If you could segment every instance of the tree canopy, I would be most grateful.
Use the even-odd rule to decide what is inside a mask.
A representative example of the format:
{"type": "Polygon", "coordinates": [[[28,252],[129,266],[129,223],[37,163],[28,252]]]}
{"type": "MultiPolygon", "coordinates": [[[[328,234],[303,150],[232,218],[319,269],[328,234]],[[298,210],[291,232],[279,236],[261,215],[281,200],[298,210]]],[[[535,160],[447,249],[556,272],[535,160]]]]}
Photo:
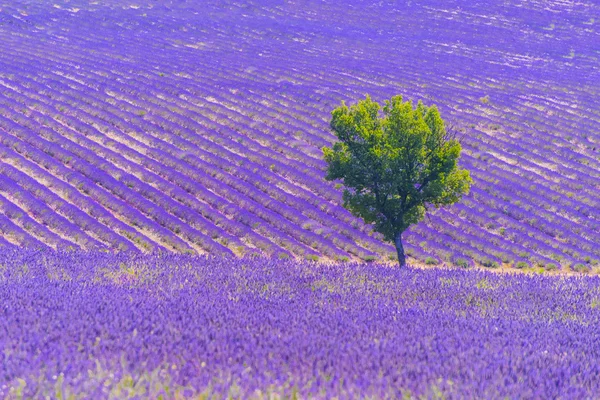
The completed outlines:
{"type": "Polygon", "coordinates": [[[341,106],[333,110],[330,127],[339,140],[331,148],[323,147],[324,157],[328,164],[326,179],[331,180],[341,179],[345,187],[343,198],[344,206],[356,216],[363,218],[367,223],[374,223],[375,230],[396,245],[400,266],[406,265],[401,235],[409,226],[422,220],[429,206],[437,207],[452,204],[460,200],[463,194],[468,193],[472,181],[468,171],[456,166],[462,147],[453,134],[448,132],[436,106],[427,107],[420,100],[415,108],[411,101],[404,102],[402,96],[395,96],[386,102],[383,108],[368,97],[349,108],[342,102],[341,106]]]}

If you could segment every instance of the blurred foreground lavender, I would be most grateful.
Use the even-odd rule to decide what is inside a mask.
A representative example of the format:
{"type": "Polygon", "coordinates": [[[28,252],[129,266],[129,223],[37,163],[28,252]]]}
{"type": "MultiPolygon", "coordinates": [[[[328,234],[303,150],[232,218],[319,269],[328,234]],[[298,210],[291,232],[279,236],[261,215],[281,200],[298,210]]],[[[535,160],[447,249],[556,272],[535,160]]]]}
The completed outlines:
{"type": "Polygon", "coordinates": [[[109,397],[192,398],[210,395],[238,398],[290,397],[313,398],[399,397],[494,398],[597,398],[600,391],[600,279],[596,277],[555,277],[499,274],[470,270],[400,270],[373,264],[339,264],[334,266],[262,259],[206,258],[180,255],[158,256],[122,254],[37,252],[6,248],[0,252],[0,398],[100,398],[109,397]]]}

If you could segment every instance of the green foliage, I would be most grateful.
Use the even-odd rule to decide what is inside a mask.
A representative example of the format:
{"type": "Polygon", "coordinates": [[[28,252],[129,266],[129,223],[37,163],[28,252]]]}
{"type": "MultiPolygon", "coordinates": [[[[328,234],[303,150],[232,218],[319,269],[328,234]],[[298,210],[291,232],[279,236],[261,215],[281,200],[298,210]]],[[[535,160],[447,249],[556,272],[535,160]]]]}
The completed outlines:
{"type": "Polygon", "coordinates": [[[455,203],[468,191],[472,182],[469,172],[456,166],[462,147],[446,130],[444,122],[435,106],[428,107],[419,101],[415,108],[411,102],[404,102],[401,96],[392,97],[383,108],[368,97],[349,108],[344,103],[333,111],[330,126],[339,140],[331,148],[323,147],[324,157],[328,164],[327,180],[341,179],[346,188],[343,196],[344,206],[356,216],[363,218],[367,223],[374,223],[376,231],[382,233],[386,240],[393,241],[412,224],[420,222],[429,206],[437,207],[455,203]]]}
{"type": "Polygon", "coordinates": [[[575,272],[584,273],[588,273],[590,272],[590,268],[586,265],[581,263],[576,263],[572,268],[575,272]]]}
{"type": "Polygon", "coordinates": [[[528,263],[527,263],[523,261],[519,261],[518,263],[517,261],[516,268],[520,269],[529,267],[528,263]]]}
{"type": "Polygon", "coordinates": [[[556,264],[552,263],[549,263],[545,265],[545,269],[549,271],[552,271],[557,269],[557,268],[556,264]]]}
{"type": "Polygon", "coordinates": [[[482,260],[481,263],[484,267],[493,268],[498,268],[499,266],[497,262],[486,258],[487,259],[482,260]]]}
{"type": "Polygon", "coordinates": [[[469,266],[469,262],[467,259],[463,258],[457,258],[454,263],[456,265],[463,268],[468,268],[469,266]]]}
{"type": "Polygon", "coordinates": [[[425,261],[425,264],[428,265],[437,265],[438,263],[438,262],[435,258],[431,257],[427,257],[425,261]]]}

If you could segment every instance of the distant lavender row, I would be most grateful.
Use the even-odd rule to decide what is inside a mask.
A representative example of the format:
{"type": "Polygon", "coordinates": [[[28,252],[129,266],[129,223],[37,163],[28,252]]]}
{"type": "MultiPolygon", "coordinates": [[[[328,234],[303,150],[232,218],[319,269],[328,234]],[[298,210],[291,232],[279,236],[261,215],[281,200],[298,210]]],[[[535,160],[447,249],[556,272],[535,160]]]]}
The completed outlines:
{"type": "Polygon", "coordinates": [[[7,247],[0,254],[0,357],[0,398],[21,393],[25,397],[61,396],[79,398],[136,395],[180,394],[186,397],[199,393],[230,394],[235,398],[265,397],[268,392],[288,396],[295,392],[301,397],[368,396],[398,398],[404,395],[431,397],[439,393],[448,398],[593,398],[600,390],[600,277],[553,277],[496,274],[478,271],[398,269],[354,263],[331,265],[257,258],[213,258],[172,255],[159,257],[127,254],[34,252],[7,247]]]}

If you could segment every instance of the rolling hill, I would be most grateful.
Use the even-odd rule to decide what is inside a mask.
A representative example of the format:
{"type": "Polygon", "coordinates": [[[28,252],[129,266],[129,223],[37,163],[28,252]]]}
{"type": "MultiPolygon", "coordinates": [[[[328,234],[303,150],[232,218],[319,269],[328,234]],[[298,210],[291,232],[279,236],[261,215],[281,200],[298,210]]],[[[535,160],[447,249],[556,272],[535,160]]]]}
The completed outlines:
{"type": "Polygon", "coordinates": [[[475,182],[470,195],[451,208],[437,210],[405,234],[407,252],[413,259],[435,263],[560,267],[586,266],[600,263],[600,91],[598,19],[600,8],[591,2],[549,1],[462,2],[458,1],[363,2],[321,1],[292,2],[266,1],[178,1],[155,3],[135,1],[0,1],[0,242],[34,248],[244,255],[250,254],[327,260],[394,259],[394,249],[341,206],[341,186],[324,180],[325,166],[320,149],[335,140],[328,128],[330,111],[344,101],[352,103],[369,94],[379,102],[396,94],[437,105],[464,145],[461,165],[469,169],[475,182]]]}

